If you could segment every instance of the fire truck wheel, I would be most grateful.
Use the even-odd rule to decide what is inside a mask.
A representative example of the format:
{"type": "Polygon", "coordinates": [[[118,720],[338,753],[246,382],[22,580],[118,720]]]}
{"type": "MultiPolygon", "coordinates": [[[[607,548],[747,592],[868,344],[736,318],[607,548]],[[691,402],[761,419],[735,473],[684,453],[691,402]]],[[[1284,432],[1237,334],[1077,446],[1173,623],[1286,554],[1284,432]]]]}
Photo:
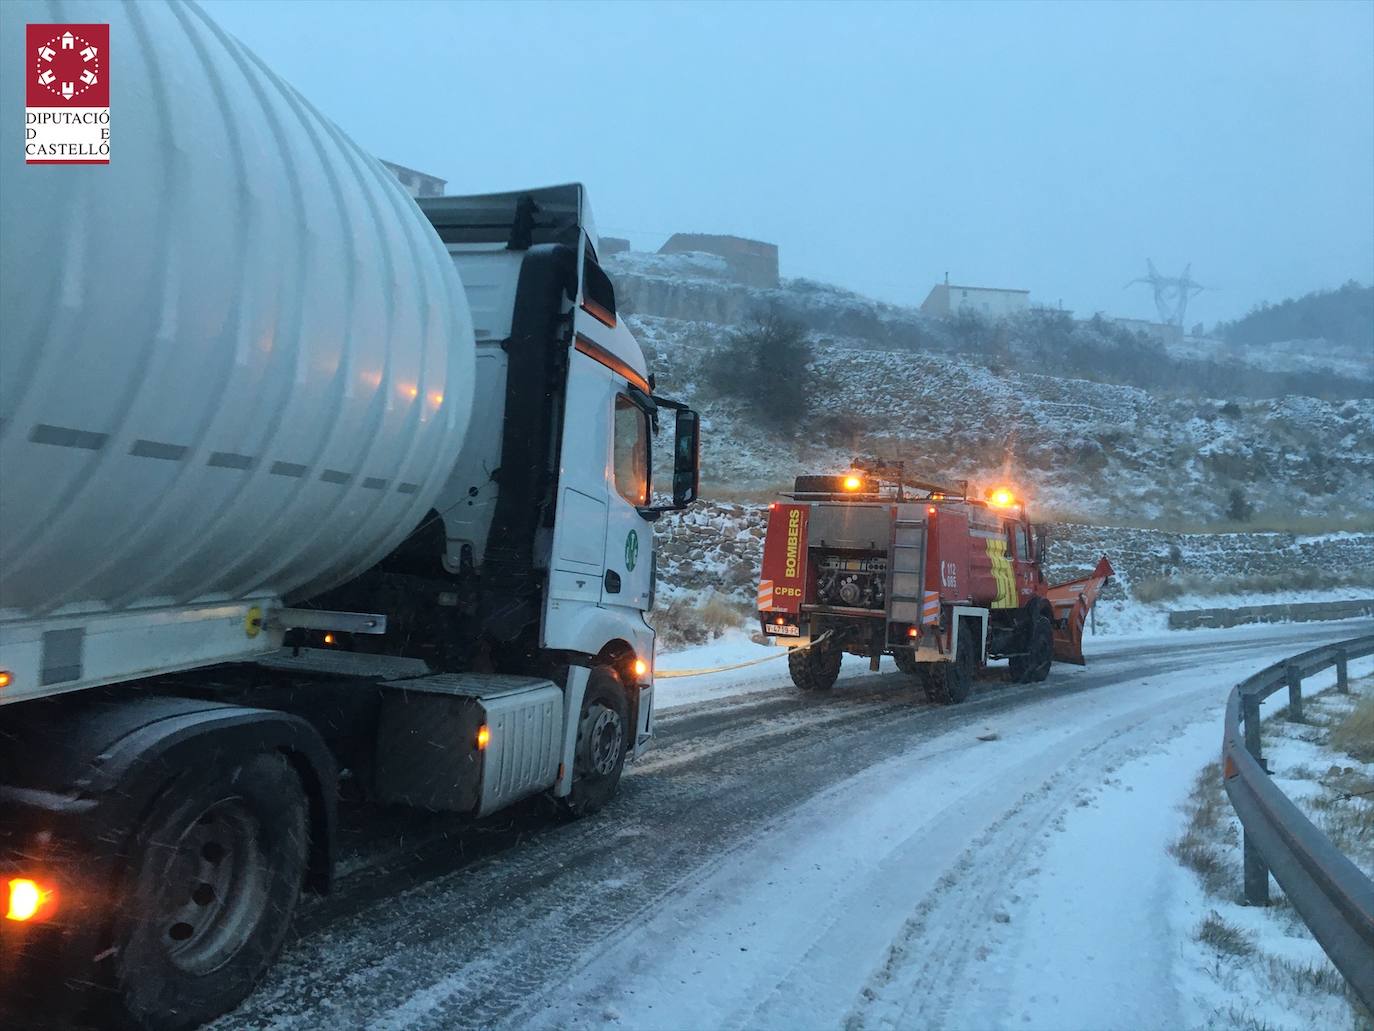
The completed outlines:
{"type": "Polygon", "coordinates": [[[818,646],[801,649],[792,649],[788,656],[789,672],[795,686],[800,690],[808,692],[831,689],[836,682],[840,668],[843,654],[840,648],[818,646]]]}
{"type": "Polygon", "coordinates": [[[961,634],[956,655],[952,662],[922,663],[922,682],[927,699],[934,704],[957,704],[966,700],[971,692],[977,666],[974,641],[972,634],[961,634]]]}
{"type": "Polygon", "coordinates": [[[921,665],[915,661],[915,652],[904,649],[894,649],[893,654],[894,662],[899,671],[909,676],[918,676],[921,671],[921,665]]]}
{"type": "Polygon", "coordinates": [[[133,844],[128,880],[129,905],[121,907],[115,932],[115,977],[122,1020],[142,1028],[175,1029],[195,1027],[238,1005],[266,970],[285,938],[303,881],[308,847],[307,804],[299,778],[280,755],[262,754],[188,773],[156,803],[133,844]]]}
{"type": "Polygon", "coordinates": [[[1033,620],[1027,654],[1010,658],[1008,664],[1012,680],[1018,683],[1035,683],[1042,682],[1048,677],[1053,657],[1053,629],[1049,619],[1042,615],[1038,615],[1033,620]]]}
{"type": "Polygon", "coordinates": [[[624,690],[616,673],[608,667],[597,667],[591,671],[583,701],[575,752],[573,782],[569,795],[561,800],[563,809],[574,817],[589,815],[604,807],[615,794],[623,771],[628,744],[628,707],[624,690]]]}
{"type": "Polygon", "coordinates": [[[1032,643],[1030,677],[1032,682],[1042,682],[1046,680],[1050,672],[1053,659],[1053,629],[1050,620],[1042,615],[1037,618],[1032,643]]]}

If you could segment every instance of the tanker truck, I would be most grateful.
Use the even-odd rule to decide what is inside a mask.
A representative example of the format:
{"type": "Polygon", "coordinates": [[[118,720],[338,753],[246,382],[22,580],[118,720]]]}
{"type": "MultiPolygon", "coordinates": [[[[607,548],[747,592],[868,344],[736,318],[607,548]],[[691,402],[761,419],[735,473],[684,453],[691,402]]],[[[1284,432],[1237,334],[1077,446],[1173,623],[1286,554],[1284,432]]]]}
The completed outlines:
{"type": "Polygon", "coordinates": [[[341,787],[375,803],[479,817],[539,794],[576,817],[604,806],[653,733],[653,521],[697,497],[700,420],[688,407],[657,395],[640,346],[618,315],[585,191],[579,184],[414,202],[388,173],[193,4],[0,4],[0,50],[10,62],[0,100],[0,444],[0,996],[13,1026],[78,1021],[163,1028],[195,1026],[235,1006],[280,949],[301,891],[330,889],[341,787]],[[108,24],[112,74],[109,164],[22,164],[19,90],[27,24],[60,30],[108,24]],[[671,488],[654,493],[651,444],[661,420],[672,422],[671,488]]]}

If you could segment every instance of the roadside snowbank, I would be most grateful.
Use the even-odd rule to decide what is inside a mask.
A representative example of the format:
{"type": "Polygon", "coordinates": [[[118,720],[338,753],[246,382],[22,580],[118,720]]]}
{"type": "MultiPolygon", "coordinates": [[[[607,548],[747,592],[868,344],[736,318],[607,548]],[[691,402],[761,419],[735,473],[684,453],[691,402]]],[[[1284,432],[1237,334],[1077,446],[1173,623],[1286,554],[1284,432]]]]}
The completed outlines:
{"type": "MultiPolygon", "coordinates": [[[[1220,774],[1213,762],[1199,779],[1193,795],[1192,829],[1176,854],[1199,875],[1185,872],[1172,917],[1180,947],[1180,981],[1189,1025],[1262,1027],[1280,1031],[1360,1025],[1345,995],[1342,978],[1276,884],[1271,882],[1271,907],[1250,907],[1240,903],[1242,870],[1240,824],[1215,779],[1220,774]]],[[[1358,676],[1374,669],[1374,659],[1351,662],[1352,696],[1315,693],[1334,686],[1334,671],[1327,671],[1304,682],[1306,724],[1293,724],[1274,716],[1286,700],[1284,691],[1270,697],[1262,736],[1264,752],[1276,785],[1364,871],[1374,870],[1374,846],[1366,830],[1374,816],[1374,798],[1338,799],[1342,793],[1374,786],[1374,762],[1363,762],[1328,745],[1329,729],[1354,710],[1362,697],[1374,692],[1374,678],[1358,676]]]]}
{"type": "Polygon", "coordinates": [[[1301,590],[1261,593],[1190,594],[1171,599],[1166,603],[1145,603],[1132,600],[1100,600],[1097,606],[1098,633],[1113,637],[1135,637],[1167,631],[1170,612],[1203,609],[1231,608],[1369,599],[1374,596],[1374,587],[1345,586],[1314,590],[1301,590]]]}

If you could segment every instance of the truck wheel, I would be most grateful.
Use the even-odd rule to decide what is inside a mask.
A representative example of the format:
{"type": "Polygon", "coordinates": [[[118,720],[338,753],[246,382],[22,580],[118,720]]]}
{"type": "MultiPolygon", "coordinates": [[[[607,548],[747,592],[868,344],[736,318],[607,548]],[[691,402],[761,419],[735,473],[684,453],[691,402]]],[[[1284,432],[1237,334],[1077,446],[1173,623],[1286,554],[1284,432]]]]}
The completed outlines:
{"type": "Polygon", "coordinates": [[[893,654],[894,662],[899,671],[909,676],[916,676],[920,674],[922,665],[915,660],[915,652],[904,649],[894,649],[893,654]]]}
{"type": "Polygon", "coordinates": [[[824,647],[815,646],[806,648],[794,648],[788,654],[788,666],[792,681],[799,690],[809,692],[831,689],[836,682],[841,665],[843,654],[839,647],[824,647]]]}
{"type": "Polygon", "coordinates": [[[213,764],[170,787],[156,803],[133,843],[124,903],[118,915],[115,937],[115,980],[124,1019],[136,1026],[161,1030],[195,1027],[233,1008],[247,996],[281,947],[298,900],[307,861],[308,838],[306,800],[299,778],[281,755],[258,754],[237,763],[213,764]]]}
{"type": "Polygon", "coordinates": [[[1013,681],[1019,683],[1043,682],[1049,674],[1053,656],[1053,630],[1049,619],[1041,614],[1033,618],[1026,655],[1014,656],[1008,660],[1009,672],[1013,681]]]}
{"type": "Polygon", "coordinates": [[[562,808],[569,814],[578,817],[588,815],[604,807],[615,794],[622,774],[628,746],[628,706],[624,690],[616,673],[607,667],[597,667],[591,671],[581,710],[574,760],[573,781],[569,795],[561,800],[562,808]]]}
{"type": "Polygon", "coordinates": [[[966,633],[961,635],[954,661],[919,664],[922,668],[922,683],[927,698],[931,703],[944,705],[961,703],[967,699],[971,692],[976,671],[977,661],[972,636],[966,633]]]}

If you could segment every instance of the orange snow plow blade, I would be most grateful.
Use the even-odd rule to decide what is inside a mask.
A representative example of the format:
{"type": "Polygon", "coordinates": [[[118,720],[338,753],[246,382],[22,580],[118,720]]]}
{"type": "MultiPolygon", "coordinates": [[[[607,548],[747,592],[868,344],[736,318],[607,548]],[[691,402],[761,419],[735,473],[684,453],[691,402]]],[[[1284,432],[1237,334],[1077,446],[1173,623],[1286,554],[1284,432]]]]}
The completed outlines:
{"type": "Polygon", "coordinates": [[[1054,611],[1053,656],[1056,661],[1085,665],[1082,651],[1082,637],[1084,624],[1102,588],[1114,572],[1109,560],[1103,555],[1091,575],[1049,587],[1047,595],[1054,611]]]}

